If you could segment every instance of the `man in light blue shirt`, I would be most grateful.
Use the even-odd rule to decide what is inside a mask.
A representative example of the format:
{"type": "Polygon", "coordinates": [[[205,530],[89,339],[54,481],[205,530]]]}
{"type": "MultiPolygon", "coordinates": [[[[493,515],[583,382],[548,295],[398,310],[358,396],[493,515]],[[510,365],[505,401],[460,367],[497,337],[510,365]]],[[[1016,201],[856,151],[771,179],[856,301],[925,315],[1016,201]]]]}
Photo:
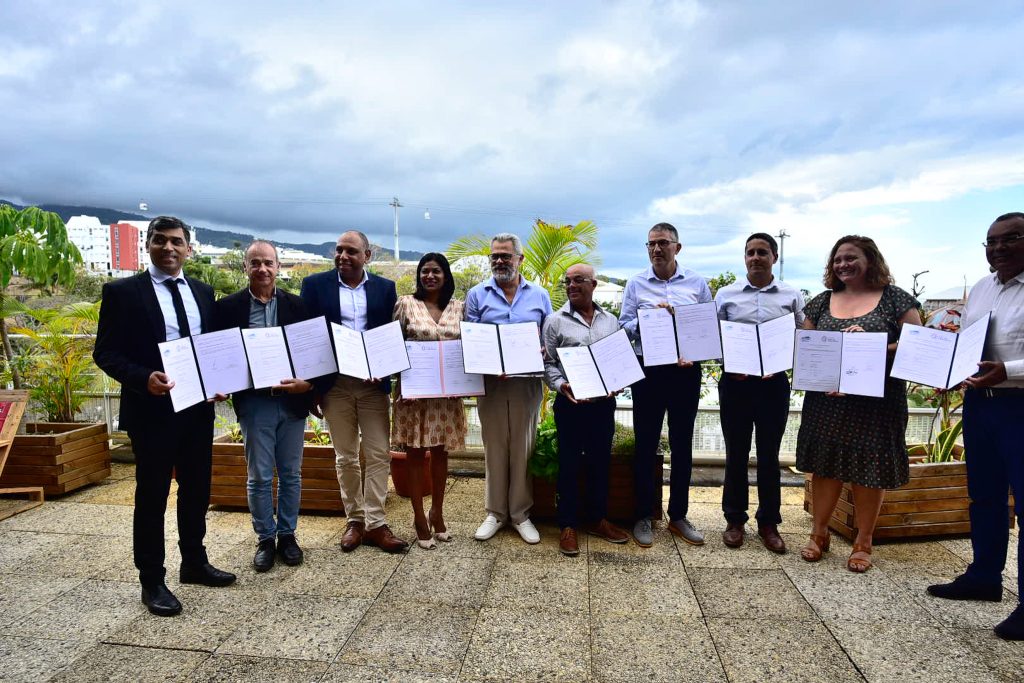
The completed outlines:
{"type": "MultiPolygon", "coordinates": [[[[538,543],[541,537],[528,517],[533,501],[530,479],[527,472],[527,462],[533,450],[543,391],[540,377],[507,377],[485,376],[486,395],[478,398],[478,408],[485,451],[486,494],[485,499],[486,518],[474,535],[477,540],[488,540],[509,521],[526,543],[538,543]]],[[[518,271],[524,259],[520,238],[510,233],[500,233],[492,238],[489,258],[493,277],[477,285],[467,293],[465,318],[470,322],[502,324],[532,322],[538,324],[538,354],[541,347],[540,326],[552,309],[549,295],[545,289],[526,280],[518,271]]]]}
{"type": "MultiPolygon", "coordinates": [[[[636,522],[633,530],[634,538],[641,547],[650,547],[653,543],[652,519],[656,506],[656,489],[662,485],[655,476],[659,442],[666,413],[668,413],[671,462],[669,507],[669,530],[690,544],[704,544],[704,537],[687,519],[689,485],[692,466],[692,434],[700,396],[701,378],[700,364],[680,359],[677,364],[644,367],[645,378],[632,387],[634,428],[636,439],[634,466],[634,490],[636,505],[636,522]]],[[[642,355],[638,317],[639,308],[672,307],[710,302],[713,297],[704,278],[675,261],[681,247],[676,228],[668,223],[658,223],[650,229],[646,245],[651,267],[629,279],[625,288],[619,321],[633,342],[638,356],[642,355]]]]}

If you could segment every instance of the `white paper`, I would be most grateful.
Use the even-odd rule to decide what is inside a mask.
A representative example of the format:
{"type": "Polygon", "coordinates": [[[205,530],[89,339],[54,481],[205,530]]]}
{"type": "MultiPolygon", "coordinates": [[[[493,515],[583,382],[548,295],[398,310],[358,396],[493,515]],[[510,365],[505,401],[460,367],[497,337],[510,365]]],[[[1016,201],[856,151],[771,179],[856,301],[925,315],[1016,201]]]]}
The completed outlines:
{"type": "Polygon", "coordinates": [[[192,340],[195,350],[199,368],[207,398],[213,398],[217,393],[226,395],[252,387],[241,331],[238,327],[194,336],[192,340]]]}
{"type": "Polygon", "coordinates": [[[639,331],[640,335],[643,360],[645,366],[676,364],[679,359],[674,320],[669,310],[665,308],[644,308],[637,311],[639,331]]]}
{"type": "Polygon", "coordinates": [[[251,328],[242,331],[243,340],[248,358],[249,366],[255,388],[265,388],[277,385],[284,379],[295,377],[290,364],[282,328],[278,327],[267,327],[265,328],[251,328]]]}
{"type": "Polygon", "coordinates": [[[557,348],[560,365],[570,385],[574,397],[578,400],[607,396],[607,392],[599,371],[587,346],[576,346],[574,347],[561,347],[557,348]]]}
{"type": "Polygon", "coordinates": [[[946,389],[950,368],[957,343],[957,333],[914,325],[904,324],[901,331],[891,373],[893,377],[929,386],[946,389]]]}
{"type": "Polygon", "coordinates": [[[761,362],[763,374],[768,375],[785,371],[793,368],[794,345],[795,337],[794,332],[796,328],[795,316],[792,312],[788,314],[762,323],[758,325],[758,336],[761,353],[761,362]]]}
{"type": "Polygon", "coordinates": [[[370,379],[370,371],[365,349],[363,345],[363,336],[359,331],[331,322],[331,331],[334,342],[338,372],[343,375],[365,380],[370,379]]]}
{"type": "Polygon", "coordinates": [[[503,324],[498,326],[498,334],[501,347],[502,359],[505,374],[512,375],[527,373],[543,373],[544,365],[539,330],[539,326],[534,322],[503,324]]]}
{"type": "Polygon", "coordinates": [[[503,375],[501,354],[498,336],[497,325],[482,323],[474,323],[464,321],[460,323],[464,361],[464,369],[466,373],[490,375],[503,375]]]}
{"type": "Polygon", "coordinates": [[[842,362],[839,391],[847,394],[882,397],[885,389],[887,345],[888,336],[885,332],[867,333],[845,333],[842,340],[842,362]]]}
{"type": "Polygon", "coordinates": [[[325,316],[320,317],[283,326],[296,378],[307,380],[325,375],[336,373],[338,369],[325,316]]]}
{"type": "Polygon", "coordinates": [[[757,325],[724,320],[720,322],[722,348],[724,353],[723,368],[725,372],[757,376],[761,376],[762,370],[758,340],[757,325]]]}
{"type": "Polygon", "coordinates": [[[415,341],[406,341],[406,349],[410,364],[410,368],[402,372],[400,385],[402,398],[409,399],[440,397],[444,395],[441,362],[440,342],[436,341],[419,342],[415,341]]]}
{"type": "Polygon", "coordinates": [[[645,375],[625,331],[621,329],[616,332],[601,339],[589,346],[590,350],[608,392],[614,392],[631,385],[643,379],[645,375]]]}
{"type": "Polygon", "coordinates": [[[453,397],[480,396],[485,394],[484,375],[466,373],[464,369],[463,349],[461,340],[446,340],[441,342],[442,369],[443,383],[446,396],[453,397]]]}
{"type": "Polygon", "coordinates": [[[839,332],[800,329],[795,332],[796,341],[794,359],[793,388],[800,390],[826,392],[839,391],[843,342],[843,333],[839,332]]]}
{"type": "Polygon", "coordinates": [[[678,341],[679,357],[692,362],[722,358],[722,343],[719,333],[719,322],[717,306],[713,301],[699,304],[684,305],[674,307],[675,330],[678,341]]]}
{"type": "Polygon", "coordinates": [[[363,332],[364,342],[371,378],[383,379],[391,375],[409,369],[410,365],[400,324],[397,320],[363,332]]]}
{"type": "Polygon", "coordinates": [[[959,385],[962,381],[978,372],[978,364],[982,359],[985,341],[991,316],[990,312],[982,318],[959,332],[956,350],[951,366],[948,388],[959,385]]]}
{"type": "Polygon", "coordinates": [[[177,339],[159,343],[158,346],[165,373],[174,384],[169,393],[174,411],[178,412],[203,401],[204,397],[203,389],[190,338],[184,337],[177,339]]]}

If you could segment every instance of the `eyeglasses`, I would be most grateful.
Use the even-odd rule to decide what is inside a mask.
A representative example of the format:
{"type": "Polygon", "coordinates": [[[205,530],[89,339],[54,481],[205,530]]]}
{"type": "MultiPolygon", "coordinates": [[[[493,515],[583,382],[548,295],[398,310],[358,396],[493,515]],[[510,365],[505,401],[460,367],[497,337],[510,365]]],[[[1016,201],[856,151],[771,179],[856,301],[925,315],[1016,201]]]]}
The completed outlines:
{"type": "Polygon", "coordinates": [[[493,253],[489,255],[489,257],[491,262],[511,262],[516,255],[511,253],[493,253]]]}
{"type": "Polygon", "coordinates": [[[249,261],[249,266],[254,269],[258,268],[261,266],[268,268],[272,268],[276,266],[277,262],[272,259],[253,259],[249,261]]]}
{"type": "Polygon", "coordinates": [[[1012,246],[1024,238],[1024,235],[1018,233],[996,238],[991,238],[982,243],[982,246],[989,248],[994,248],[1000,246],[1012,246]]]}
{"type": "Polygon", "coordinates": [[[567,277],[562,280],[564,286],[568,287],[571,285],[581,286],[587,283],[592,282],[592,279],[581,276],[576,276],[571,278],[567,277]]]}
{"type": "Polygon", "coordinates": [[[673,240],[660,239],[646,242],[645,245],[647,249],[652,251],[656,248],[659,248],[663,250],[668,248],[670,245],[679,243],[673,240]]]}

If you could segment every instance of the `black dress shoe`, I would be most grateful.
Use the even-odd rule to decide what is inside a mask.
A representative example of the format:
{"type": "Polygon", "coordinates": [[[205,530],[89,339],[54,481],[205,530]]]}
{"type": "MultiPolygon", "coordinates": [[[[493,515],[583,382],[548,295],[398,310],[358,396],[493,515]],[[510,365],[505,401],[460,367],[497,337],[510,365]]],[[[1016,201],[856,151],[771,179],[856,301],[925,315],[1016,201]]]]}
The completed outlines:
{"type": "Polygon", "coordinates": [[[210,563],[206,563],[198,566],[192,566],[182,565],[180,571],[180,583],[185,584],[198,584],[210,587],[222,587],[227,586],[235,582],[236,578],[234,574],[220,570],[214,567],[210,563]]]}
{"type": "Polygon", "coordinates": [[[273,567],[275,559],[275,541],[272,537],[259,542],[256,552],[253,559],[253,564],[255,571],[262,573],[267,571],[273,567]]]}
{"type": "Polygon", "coordinates": [[[1004,621],[997,625],[994,629],[995,634],[1003,640],[1024,641],[1024,605],[1019,605],[1004,621]]]}
{"type": "Polygon", "coordinates": [[[285,564],[291,566],[297,566],[303,562],[304,554],[302,550],[297,543],[294,535],[289,534],[287,535],[280,535],[278,538],[277,552],[281,557],[285,564]]]}
{"type": "Polygon", "coordinates": [[[971,600],[997,602],[1002,601],[1002,588],[1000,584],[980,584],[963,575],[957,577],[950,583],[931,585],[927,587],[927,591],[930,595],[941,598],[955,600],[971,600]]]}
{"type": "Polygon", "coordinates": [[[161,583],[149,588],[143,586],[141,590],[141,599],[151,613],[157,616],[162,616],[166,617],[178,615],[182,610],[182,606],[180,602],[167,587],[165,584],[161,583]]]}

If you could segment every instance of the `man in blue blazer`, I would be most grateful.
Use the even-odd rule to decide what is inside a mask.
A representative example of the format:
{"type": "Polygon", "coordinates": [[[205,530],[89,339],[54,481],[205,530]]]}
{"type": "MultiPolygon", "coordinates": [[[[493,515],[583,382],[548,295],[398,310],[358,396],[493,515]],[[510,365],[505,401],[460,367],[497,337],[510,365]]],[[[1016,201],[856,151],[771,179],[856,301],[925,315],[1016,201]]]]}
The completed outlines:
{"type": "Polygon", "coordinates": [[[173,470],[178,483],[177,514],[181,559],[180,582],[225,587],[237,578],[210,565],[203,542],[206,530],[205,517],[210,498],[214,405],[205,401],[175,414],[169,394],[175,382],[163,372],[157,343],[213,330],[214,291],[206,284],[182,276],[182,265],[191,253],[189,228],[178,218],[161,216],[150,222],[145,242],[153,265],[140,274],[105,284],[93,357],[103,371],[121,384],[120,426],[128,432],[137,465],[133,533],[134,562],[139,571],[143,602],[154,615],[173,616],[183,608],[165,584],[164,515],[173,470]]]}
{"type": "MultiPolygon", "coordinates": [[[[314,381],[321,411],[327,421],[336,454],[336,469],[348,523],[341,541],[342,550],[349,553],[362,543],[393,553],[405,551],[409,544],[393,535],[386,523],[384,511],[390,462],[389,405],[390,382],[386,377],[365,381],[337,374],[314,381]],[[360,463],[360,449],[365,459],[365,474],[360,463]]],[[[312,275],[304,279],[300,294],[312,316],[325,315],[329,321],[360,331],[371,329],[390,322],[397,299],[394,281],[368,273],[364,267],[371,257],[370,244],[365,234],[350,230],[339,237],[336,246],[334,270],[312,275]]]]}

